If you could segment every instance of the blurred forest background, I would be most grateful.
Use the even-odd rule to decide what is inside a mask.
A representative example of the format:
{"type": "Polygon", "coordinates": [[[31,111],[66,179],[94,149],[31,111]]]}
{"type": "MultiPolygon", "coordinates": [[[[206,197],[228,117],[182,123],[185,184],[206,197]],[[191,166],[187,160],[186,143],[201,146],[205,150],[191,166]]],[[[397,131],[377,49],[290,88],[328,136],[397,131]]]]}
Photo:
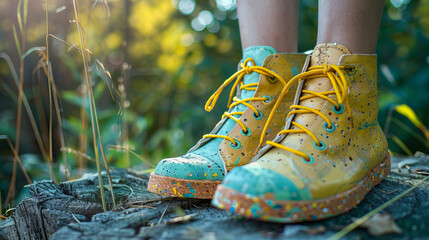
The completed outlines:
{"type": "MultiPolygon", "coordinates": [[[[104,166],[104,161],[111,168],[129,167],[138,171],[150,171],[161,158],[184,154],[203,134],[209,132],[220,119],[221,113],[226,110],[226,95],[212,113],[204,112],[204,103],[223,81],[236,71],[241,55],[241,50],[235,0],[80,0],[75,9],[72,0],[0,0],[0,190],[2,214],[26,195],[25,185],[33,181],[51,178],[58,182],[77,178],[86,173],[96,172],[97,162],[104,166]],[[95,109],[98,120],[100,137],[92,127],[95,109]],[[86,87],[90,80],[93,93],[86,87]],[[22,82],[22,97],[18,94],[22,82]],[[94,132],[97,144],[94,148],[94,132]],[[76,23],[76,12],[80,18],[76,23]],[[77,23],[82,27],[78,32],[77,23]]],[[[429,125],[429,0],[386,0],[377,49],[379,68],[379,121],[388,136],[389,148],[393,154],[411,155],[418,151],[429,153],[429,134],[425,127],[429,125]]],[[[300,5],[299,52],[310,50],[315,46],[317,29],[317,0],[301,0],[300,5]]]]}

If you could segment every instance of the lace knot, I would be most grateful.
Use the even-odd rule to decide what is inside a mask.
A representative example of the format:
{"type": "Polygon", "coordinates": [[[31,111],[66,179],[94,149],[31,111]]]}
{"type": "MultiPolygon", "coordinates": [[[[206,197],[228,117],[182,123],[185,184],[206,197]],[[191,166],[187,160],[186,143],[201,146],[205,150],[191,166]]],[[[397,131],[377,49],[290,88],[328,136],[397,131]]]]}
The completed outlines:
{"type": "Polygon", "coordinates": [[[252,68],[249,66],[245,66],[245,68],[243,69],[245,73],[245,74],[249,74],[253,72],[252,68]]]}
{"type": "Polygon", "coordinates": [[[324,65],[323,63],[323,74],[326,75],[330,70],[331,72],[331,66],[329,66],[325,63],[324,65]]]}

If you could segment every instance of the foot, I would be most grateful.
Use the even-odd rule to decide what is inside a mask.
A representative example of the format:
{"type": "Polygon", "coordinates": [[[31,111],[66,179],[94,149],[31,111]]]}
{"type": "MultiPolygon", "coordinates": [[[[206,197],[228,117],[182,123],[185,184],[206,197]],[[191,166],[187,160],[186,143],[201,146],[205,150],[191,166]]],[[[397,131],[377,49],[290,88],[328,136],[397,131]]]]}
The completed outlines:
{"type": "Polygon", "coordinates": [[[217,186],[221,183],[226,173],[235,167],[249,163],[259,149],[261,136],[265,125],[264,139],[272,140],[282,128],[286,120],[284,114],[279,114],[288,110],[293,101],[294,94],[297,84],[293,84],[289,93],[281,99],[277,97],[287,83],[283,79],[290,79],[302,69],[306,56],[301,54],[277,54],[272,47],[256,46],[245,50],[240,70],[227,80],[222,85],[212,96],[206,104],[206,110],[211,111],[222,91],[229,83],[234,82],[228,105],[229,110],[222,115],[222,120],[218,123],[211,133],[206,135],[186,154],[182,156],[162,160],[151,175],[148,185],[148,190],[160,194],[177,197],[212,198],[217,186]],[[279,110],[270,115],[274,106],[279,110]],[[237,97],[231,98],[237,88],[237,97]],[[270,123],[266,124],[268,118],[270,118],[270,123]]]}
{"type": "Polygon", "coordinates": [[[297,93],[297,102],[291,106],[291,110],[287,115],[288,120],[285,128],[274,141],[268,141],[266,147],[259,152],[252,163],[233,170],[219,187],[213,200],[213,204],[220,208],[229,210],[249,218],[278,222],[295,222],[319,220],[347,212],[360,203],[366,194],[390,173],[390,160],[385,137],[377,121],[378,108],[377,99],[376,55],[352,55],[346,47],[338,44],[321,44],[316,46],[311,57],[310,67],[290,81],[300,81],[300,89],[297,93]]]}

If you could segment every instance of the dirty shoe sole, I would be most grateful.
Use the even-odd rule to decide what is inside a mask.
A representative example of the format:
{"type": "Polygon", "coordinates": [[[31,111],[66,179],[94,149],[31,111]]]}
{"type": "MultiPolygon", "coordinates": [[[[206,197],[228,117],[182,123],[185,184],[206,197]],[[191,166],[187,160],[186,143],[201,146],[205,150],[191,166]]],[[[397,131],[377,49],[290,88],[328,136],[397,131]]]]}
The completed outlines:
{"type": "Polygon", "coordinates": [[[214,198],[212,204],[220,209],[229,210],[234,213],[241,215],[247,218],[273,222],[290,223],[320,220],[342,214],[351,210],[362,201],[365,196],[372,188],[380,183],[390,172],[390,155],[387,155],[381,164],[372,169],[358,184],[349,190],[338,194],[331,197],[322,199],[305,201],[281,201],[244,194],[232,189],[220,185],[218,188],[214,198]]]}
{"type": "Polygon", "coordinates": [[[198,180],[190,180],[186,179],[169,177],[158,175],[152,172],[149,180],[147,190],[151,192],[163,195],[175,197],[197,198],[200,199],[212,199],[218,185],[222,183],[222,181],[198,180]]]}

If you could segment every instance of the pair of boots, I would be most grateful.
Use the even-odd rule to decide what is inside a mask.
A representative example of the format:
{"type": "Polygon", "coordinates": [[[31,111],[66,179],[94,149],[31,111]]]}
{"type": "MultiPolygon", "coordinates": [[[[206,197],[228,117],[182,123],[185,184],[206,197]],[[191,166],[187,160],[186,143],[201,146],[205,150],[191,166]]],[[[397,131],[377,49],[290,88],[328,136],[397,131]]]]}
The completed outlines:
{"type": "Polygon", "coordinates": [[[311,57],[301,54],[280,54],[270,47],[258,46],[246,49],[240,70],[222,84],[209,100],[204,108],[211,111],[223,89],[234,81],[227,110],[211,133],[206,135],[184,156],[162,160],[151,175],[148,186],[149,191],[170,196],[213,199],[211,204],[249,218],[278,222],[294,222],[318,220],[334,216],[348,211],[355,207],[374,186],[382,181],[390,173],[390,158],[387,148],[387,141],[377,121],[378,108],[377,97],[377,78],[376,55],[361,55],[351,54],[347,47],[333,43],[316,45],[311,57]],[[232,97],[236,90],[238,96],[232,97]]]}

